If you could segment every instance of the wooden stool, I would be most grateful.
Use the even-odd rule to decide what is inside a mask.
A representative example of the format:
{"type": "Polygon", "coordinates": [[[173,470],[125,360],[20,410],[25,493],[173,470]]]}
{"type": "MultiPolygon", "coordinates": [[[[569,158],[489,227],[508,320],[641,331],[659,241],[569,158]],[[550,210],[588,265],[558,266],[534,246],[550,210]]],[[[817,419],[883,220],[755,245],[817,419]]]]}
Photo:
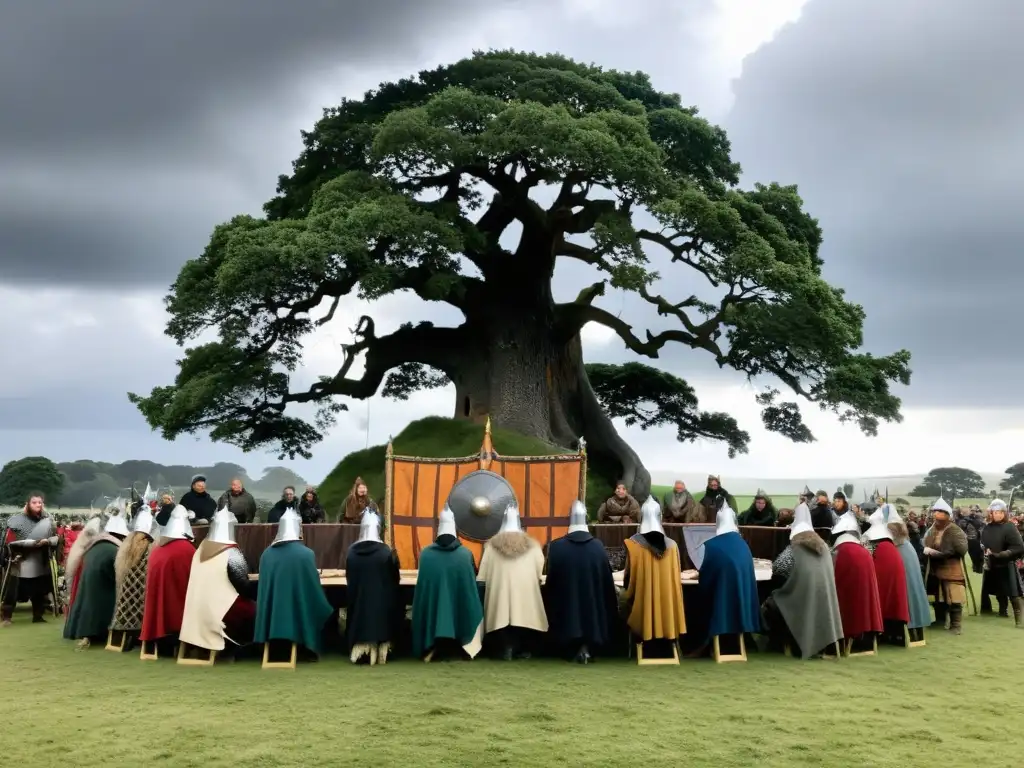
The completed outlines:
{"type": "Polygon", "coordinates": [[[872,644],[869,650],[858,651],[854,652],[853,649],[854,638],[844,638],[843,645],[843,655],[847,657],[858,656],[876,656],[878,649],[878,638],[877,634],[873,634],[872,639],[872,644]]]}
{"type": "MultiPolygon", "coordinates": [[[[714,636],[712,642],[713,657],[716,663],[739,662],[746,662],[747,658],[745,646],[745,638],[744,633],[738,633],[739,645],[739,654],[722,654],[720,648],[719,635],[714,636]]],[[[723,635],[729,637],[733,635],[723,635]]]]}
{"type": "Polygon", "coordinates": [[[128,638],[127,633],[122,630],[111,630],[108,630],[108,636],[105,650],[117,652],[123,652],[128,638]]]}
{"type": "Polygon", "coordinates": [[[290,657],[288,661],[270,661],[270,648],[272,641],[268,640],[264,645],[262,664],[262,669],[296,669],[297,665],[297,651],[298,647],[296,643],[291,643],[290,657]]]}
{"type": "Polygon", "coordinates": [[[643,642],[636,643],[637,665],[680,665],[678,643],[672,642],[672,656],[663,658],[645,658],[643,652],[643,642]]]}
{"type": "Polygon", "coordinates": [[[183,641],[179,641],[177,659],[177,663],[180,665],[209,667],[214,665],[219,651],[202,648],[194,646],[183,641]],[[203,654],[207,654],[207,658],[202,658],[203,654]]]}
{"type": "MultiPolygon", "coordinates": [[[[823,651],[818,655],[824,659],[837,659],[841,658],[841,651],[839,642],[831,644],[834,649],[834,654],[827,654],[823,651]]],[[[789,643],[784,644],[784,655],[788,657],[793,657],[792,649],[789,643]]]]}
{"type": "Polygon", "coordinates": [[[151,660],[158,660],[159,656],[158,641],[145,642],[140,640],[141,649],[140,652],[140,660],[144,661],[151,660]]]}
{"type": "Polygon", "coordinates": [[[831,644],[827,649],[833,651],[832,653],[826,653],[824,649],[819,655],[821,659],[838,660],[843,657],[840,645],[838,641],[831,644]]]}
{"type": "Polygon", "coordinates": [[[911,629],[904,624],[904,647],[909,648],[922,647],[926,646],[925,627],[911,629]]]}

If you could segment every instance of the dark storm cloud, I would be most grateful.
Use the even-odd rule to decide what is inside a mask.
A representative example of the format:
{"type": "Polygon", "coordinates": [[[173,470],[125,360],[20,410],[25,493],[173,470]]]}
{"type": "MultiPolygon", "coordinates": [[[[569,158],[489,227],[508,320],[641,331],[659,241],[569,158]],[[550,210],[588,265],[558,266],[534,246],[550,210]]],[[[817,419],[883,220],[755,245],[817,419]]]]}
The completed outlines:
{"type": "Polygon", "coordinates": [[[167,285],[185,260],[198,254],[214,224],[238,212],[255,212],[272,193],[277,174],[286,171],[299,145],[296,112],[310,114],[300,127],[308,127],[318,108],[307,103],[311,83],[337,81],[339,66],[357,70],[367,63],[414,57],[440,34],[462,31],[483,13],[530,2],[465,0],[347,2],[343,0],[179,0],[170,3],[153,0],[37,0],[4,4],[0,16],[0,175],[7,182],[0,192],[0,282],[25,281],[71,284],[167,285]]]}
{"type": "Polygon", "coordinates": [[[775,40],[748,57],[735,87],[736,102],[726,124],[747,180],[797,182],[809,210],[820,218],[825,234],[826,275],[867,309],[866,346],[879,353],[906,346],[913,354],[914,381],[904,397],[909,404],[1004,406],[1017,403],[1016,386],[1024,365],[1009,352],[1016,347],[1016,295],[1024,278],[1024,262],[1018,256],[1024,232],[1017,189],[1024,174],[1024,102],[1020,98],[1020,74],[1024,69],[1024,5],[1013,0],[809,0],[799,21],[781,31],[775,40]]]}

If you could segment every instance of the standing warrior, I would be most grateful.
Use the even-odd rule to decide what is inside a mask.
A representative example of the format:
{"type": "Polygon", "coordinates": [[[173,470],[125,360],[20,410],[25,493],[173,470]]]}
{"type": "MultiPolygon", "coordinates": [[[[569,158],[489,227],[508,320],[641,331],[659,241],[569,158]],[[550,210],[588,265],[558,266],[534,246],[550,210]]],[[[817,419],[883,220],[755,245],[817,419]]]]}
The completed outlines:
{"type": "Polygon", "coordinates": [[[7,522],[5,542],[9,549],[9,558],[5,569],[0,576],[0,626],[10,626],[19,591],[30,596],[34,623],[41,623],[48,608],[48,597],[53,593],[53,576],[49,559],[59,541],[53,519],[45,512],[43,497],[39,494],[33,494],[28,500],[22,512],[10,517],[7,522]]]}
{"type": "Polygon", "coordinates": [[[1000,616],[1007,616],[1007,603],[1012,602],[1015,623],[1018,628],[1024,627],[1024,600],[1022,594],[1021,578],[1015,561],[1024,556],[1024,542],[1016,526],[1008,519],[1007,504],[997,498],[987,507],[992,520],[982,531],[981,538],[984,554],[983,592],[988,603],[987,595],[996,595],[1000,616]]]}
{"type": "Polygon", "coordinates": [[[961,561],[968,549],[966,534],[951,521],[952,510],[946,501],[941,497],[930,507],[934,517],[934,522],[925,535],[923,552],[926,558],[928,572],[927,587],[929,594],[935,595],[935,621],[933,625],[944,629],[947,615],[949,619],[949,631],[958,636],[962,631],[962,618],[963,606],[966,601],[966,574],[961,561]]]}

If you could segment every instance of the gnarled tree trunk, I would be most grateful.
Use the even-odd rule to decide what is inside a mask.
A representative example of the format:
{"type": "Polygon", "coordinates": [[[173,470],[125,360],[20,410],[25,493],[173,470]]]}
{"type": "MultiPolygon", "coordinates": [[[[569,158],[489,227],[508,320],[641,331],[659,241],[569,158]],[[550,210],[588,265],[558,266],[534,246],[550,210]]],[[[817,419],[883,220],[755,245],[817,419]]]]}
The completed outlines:
{"type": "Polygon", "coordinates": [[[624,482],[638,500],[645,501],[650,492],[650,475],[637,454],[621,437],[591,388],[584,366],[578,332],[563,342],[543,311],[527,317],[511,308],[492,307],[488,317],[466,325],[471,341],[446,372],[457,386],[455,417],[481,421],[489,415],[495,424],[571,449],[578,447],[580,436],[586,439],[588,456],[593,466],[617,470],[616,480],[624,482]]]}

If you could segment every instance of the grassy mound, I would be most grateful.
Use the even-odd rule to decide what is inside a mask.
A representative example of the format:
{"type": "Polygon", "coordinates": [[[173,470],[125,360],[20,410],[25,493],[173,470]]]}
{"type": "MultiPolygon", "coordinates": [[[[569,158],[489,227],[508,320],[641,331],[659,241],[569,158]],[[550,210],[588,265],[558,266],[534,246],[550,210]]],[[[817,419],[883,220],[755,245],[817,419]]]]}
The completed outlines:
{"type": "MultiPolygon", "coordinates": [[[[403,431],[393,438],[393,448],[396,455],[442,458],[469,456],[478,454],[483,438],[483,429],[480,425],[465,421],[441,417],[427,417],[410,423],[403,431]]],[[[350,454],[343,459],[319,486],[318,491],[329,520],[337,520],[341,512],[343,503],[356,477],[362,477],[374,497],[383,503],[385,488],[385,461],[386,445],[377,445],[350,454]]],[[[538,439],[494,426],[492,430],[492,441],[498,454],[512,456],[550,455],[569,452],[538,439]]]]}

